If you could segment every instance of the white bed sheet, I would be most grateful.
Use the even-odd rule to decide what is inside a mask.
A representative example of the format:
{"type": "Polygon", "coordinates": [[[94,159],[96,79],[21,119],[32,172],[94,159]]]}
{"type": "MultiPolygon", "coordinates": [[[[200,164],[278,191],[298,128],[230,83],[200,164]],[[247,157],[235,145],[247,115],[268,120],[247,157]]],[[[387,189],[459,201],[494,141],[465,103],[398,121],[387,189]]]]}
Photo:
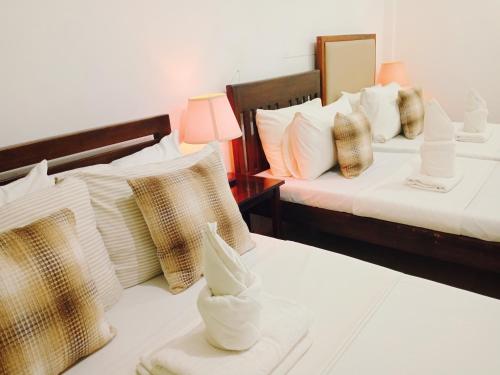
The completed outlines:
{"type": "MultiPolygon", "coordinates": [[[[500,124],[489,124],[494,129],[491,137],[486,143],[456,142],[456,148],[457,156],[486,160],[491,160],[500,161],[500,124]]],[[[421,134],[414,139],[409,139],[401,135],[395,137],[384,143],[372,143],[373,150],[378,152],[399,153],[420,153],[420,147],[423,141],[423,134],[421,134]]],[[[463,123],[459,123],[455,122],[454,125],[457,129],[463,128],[463,123]]]]}
{"type": "MultiPolygon", "coordinates": [[[[420,156],[415,156],[412,160],[405,164],[394,174],[382,182],[362,192],[356,197],[353,212],[356,215],[405,224],[458,235],[462,233],[462,221],[467,212],[467,208],[480,192],[482,187],[488,180],[498,162],[465,158],[457,158],[457,165],[464,175],[462,180],[452,191],[445,193],[440,193],[417,189],[409,186],[405,183],[405,179],[420,167],[420,156]]],[[[473,237],[478,237],[480,233],[471,233],[473,237]]],[[[497,222],[500,223],[499,216],[497,222]]]]}
{"type": "MultiPolygon", "coordinates": [[[[429,356],[419,358],[420,362],[446,367],[447,373],[458,373],[465,360],[470,365],[480,359],[484,368],[500,371],[499,357],[475,354],[479,339],[483,348],[500,348],[499,320],[491,318],[500,316],[500,302],[418,279],[412,278],[397,272],[347,257],[304,245],[253,235],[258,246],[243,257],[246,263],[262,276],[264,288],[271,293],[293,299],[308,307],[313,313],[314,321],[311,331],[313,345],[291,371],[291,375],[330,373],[350,359],[350,352],[369,351],[374,368],[380,368],[380,372],[367,371],[372,374],[400,374],[403,363],[395,367],[387,367],[385,359],[394,355],[386,350],[392,342],[384,342],[383,337],[391,337],[403,344],[398,350],[404,354],[406,350],[417,350],[429,356]],[[449,350],[444,357],[433,355],[425,347],[441,337],[458,324],[435,331],[433,327],[440,326],[449,320],[469,325],[463,330],[454,332],[450,340],[461,340],[460,353],[470,353],[457,361],[449,350]],[[375,342],[368,350],[362,340],[366,336],[370,337],[380,335],[380,342],[375,342]],[[419,330],[419,340],[412,342],[416,331],[412,326],[428,328],[419,330]],[[412,320],[417,311],[422,311],[417,321],[412,320]],[[477,332],[473,339],[466,335],[477,332]],[[436,314],[426,313],[426,307],[436,314]],[[483,334],[488,329],[491,335],[483,334]]],[[[133,374],[141,353],[193,328],[201,321],[196,308],[196,298],[204,283],[203,279],[185,292],[174,296],[167,291],[164,279],[160,276],[150,281],[126,290],[122,299],[106,315],[118,331],[116,338],[104,348],[85,359],[65,373],[73,375],[90,374],[133,374]]],[[[356,374],[361,372],[348,370],[339,373],[356,374]]],[[[358,357],[358,361],[363,362],[364,357],[358,357]]]]}
{"type": "MultiPolygon", "coordinates": [[[[354,199],[358,193],[367,188],[388,177],[404,163],[414,156],[407,154],[396,155],[391,153],[375,152],[373,165],[356,178],[350,179],[343,177],[337,169],[325,173],[314,180],[304,180],[293,178],[283,178],[285,184],[280,187],[280,195],[282,200],[289,202],[341,212],[352,213],[354,199]]],[[[269,171],[265,171],[257,175],[262,177],[276,178],[269,171]]]]}

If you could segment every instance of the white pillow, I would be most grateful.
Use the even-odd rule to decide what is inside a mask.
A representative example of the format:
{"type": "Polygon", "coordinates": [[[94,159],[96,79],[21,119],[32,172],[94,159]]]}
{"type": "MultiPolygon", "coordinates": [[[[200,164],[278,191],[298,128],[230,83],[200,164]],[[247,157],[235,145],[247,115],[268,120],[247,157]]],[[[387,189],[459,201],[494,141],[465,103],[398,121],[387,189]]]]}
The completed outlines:
{"type": "Polygon", "coordinates": [[[24,177],[4,186],[0,186],[0,207],[6,204],[29,194],[46,188],[54,185],[54,178],[47,176],[47,161],[43,160],[30,170],[30,172],[24,177]]]}
{"type": "Polygon", "coordinates": [[[304,111],[308,108],[321,108],[321,99],[318,98],[311,101],[306,102],[302,104],[275,110],[257,110],[256,119],[259,134],[267,161],[269,162],[272,174],[276,176],[291,176],[290,172],[286,166],[282,154],[282,142],[284,135],[286,129],[293,119],[296,112],[304,111]]]}
{"type": "Polygon", "coordinates": [[[286,133],[288,139],[284,138],[284,150],[288,150],[290,157],[285,157],[285,161],[293,176],[302,179],[314,179],[333,167],[336,163],[336,152],[334,144],[333,129],[335,116],[339,112],[346,115],[352,112],[351,106],[347,97],[343,96],[339,100],[324,107],[318,108],[310,108],[306,111],[296,113],[292,122],[288,128],[286,133]]]}
{"type": "Polygon", "coordinates": [[[178,133],[176,129],[172,133],[162,138],[159,143],[141,150],[133,154],[115,160],[110,163],[113,166],[124,168],[154,163],[171,160],[183,156],[179,148],[178,133]]]}
{"type": "Polygon", "coordinates": [[[362,90],[360,106],[370,123],[374,142],[383,143],[391,139],[401,133],[401,123],[398,103],[398,99],[400,86],[396,83],[392,83],[385,86],[367,88],[362,90]]]}
{"type": "Polygon", "coordinates": [[[341,94],[341,99],[344,98],[348,100],[350,104],[353,111],[355,111],[359,110],[361,97],[361,91],[357,92],[358,93],[353,93],[342,91],[341,94]]]}

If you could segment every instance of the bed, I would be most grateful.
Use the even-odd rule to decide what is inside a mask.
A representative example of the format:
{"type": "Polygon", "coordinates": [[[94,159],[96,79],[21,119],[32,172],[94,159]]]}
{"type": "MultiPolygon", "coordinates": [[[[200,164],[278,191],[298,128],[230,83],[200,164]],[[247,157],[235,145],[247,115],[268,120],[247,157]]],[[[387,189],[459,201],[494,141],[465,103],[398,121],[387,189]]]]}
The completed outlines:
{"type": "MultiPolygon", "coordinates": [[[[374,202],[365,199],[366,204],[350,209],[330,206],[342,203],[337,190],[325,188],[331,205],[326,207],[321,205],[292,198],[282,202],[282,216],[284,220],[312,226],[325,232],[409,252],[496,272],[500,272],[500,242],[489,240],[492,236],[474,235],[486,227],[494,233],[499,233],[499,218],[497,213],[490,214],[478,219],[481,214],[477,209],[462,220],[469,222],[480,222],[473,232],[470,227],[447,232],[437,226],[423,227],[415,221],[399,221],[394,218],[383,203],[376,201],[372,213],[366,206],[374,202]]],[[[271,109],[284,107],[310,100],[320,96],[321,88],[320,72],[315,70],[309,72],[261,81],[227,86],[228,96],[244,133],[244,138],[233,142],[233,151],[236,161],[235,166],[238,173],[253,175],[267,171],[269,166],[264,154],[255,121],[257,108],[271,109]]],[[[386,159],[402,168],[408,168],[416,162],[403,153],[387,153],[385,157],[380,152],[375,154],[378,160],[386,159]]],[[[289,188],[297,190],[301,184],[302,190],[316,193],[321,191],[301,182],[292,183],[289,179],[281,189],[282,198],[291,195],[289,188]]],[[[392,173],[384,173],[382,167],[380,173],[364,183],[369,190],[389,178],[392,173]]],[[[489,193],[479,194],[482,187],[476,187],[477,197],[470,193],[468,203],[473,207],[480,204],[474,202],[483,201],[482,208],[489,193]]],[[[361,182],[342,182],[350,198],[354,198],[350,187],[361,182]]],[[[483,160],[476,160],[475,168],[485,165],[487,170],[493,161],[483,160]]],[[[494,176],[484,176],[483,182],[490,178],[489,184],[498,187],[500,183],[494,176]]],[[[332,175],[327,174],[318,180],[325,179],[332,175]]],[[[313,199],[318,199],[319,195],[314,194],[313,199]]],[[[499,200],[492,199],[491,204],[499,200]]],[[[415,158],[419,156],[409,154],[415,158]]],[[[329,173],[338,174],[334,171],[329,173]]]]}
{"type": "MultiPolygon", "coordinates": [[[[351,258],[293,242],[252,234],[256,247],[243,255],[244,262],[263,279],[264,291],[295,300],[311,310],[314,320],[311,330],[314,345],[291,367],[290,374],[360,374],[443,373],[466,374],[473,373],[492,374],[500,372],[500,358],[497,354],[500,343],[500,301],[410,276],[351,258]]],[[[206,283],[203,278],[182,294],[174,295],[169,292],[164,276],[160,276],[125,290],[119,302],[106,313],[107,320],[118,330],[117,336],[105,347],[76,364],[65,372],[70,375],[89,374],[134,374],[141,353],[171,338],[181,335],[200,323],[200,316],[196,307],[197,295],[206,283]]],[[[168,115],[30,143],[0,150],[1,172],[26,166],[43,158],[54,159],[76,154],[72,159],[52,167],[52,171],[60,172],[97,163],[105,163],[157,142],[170,132],[168,115]],[[107,149],[113,143],[113,150],[107,149]],[[81,153],[90,151],[91,155],[81,153]]],[[[479,211],[485,202],[477,202],[479,211]]],[[[493,193],[494,186],[488,186],[489,192],[493,193]]]]}

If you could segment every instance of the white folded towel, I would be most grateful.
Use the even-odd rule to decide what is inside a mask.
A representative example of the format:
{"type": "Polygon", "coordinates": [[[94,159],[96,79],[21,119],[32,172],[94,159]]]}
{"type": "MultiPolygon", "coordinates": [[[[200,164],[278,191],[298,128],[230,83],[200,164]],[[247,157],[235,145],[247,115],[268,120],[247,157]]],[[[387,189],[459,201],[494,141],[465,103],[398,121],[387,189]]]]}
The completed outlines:
{"type": "Polygon", "coordinates": [[[481,143],[485,143],[492,137],[493,133],[493,128],[489,123],[484,131],[479,133],[466,132],[462,130],[457,130],[455,136],[456,140],[462,142],[481,143]]]}
{"type": "Polygon", "coordinates": [[[454,139],[454,128],[451,120],[439,103],[434,99],[427,104],[425,111],[424,124],[424,141],[446,141],[454,139]]]}
{"type": "Polygon", "coordinates": [[[450,178],[455,176],[456,144],[452,139],[451,141],[446,141],[424,142],[421,146],[421,168],[420,172],[426,176],[450,178]]]}
{"type": "Polygon", "coordinates": [[[251,375],[284,374],[296,363],[309,348],[312,342],[308,335],[310,322],[310,313],[293,302],[263,294],[262,327],[262,337],[256,344],[246,351],[241,352],[220,350],[210,345],[204,338],[203,327],[200,325],[188,333],[172,340],[168,343],[142,356],[141,361],[137,368],[137,372],[142,375],[209,375],[213,374],[222,375],[251,375]]]}
{"type": "Polygon", "coordinates": [[[481,133],[485,131],[487,126],[487,122],[488,112],[486,101],[482,98],[476,90],[470,88],[466,104],[466,108],[464,116],[464,127],[462,131],[472,133],[481,133]]]}
{"type": "Polygon", "coordinates": [[[206,326],[206,335],[209,342],[219,348],[229,350],[245,350],[254,345],[261,336],[260,327],[261,300],[260,302],[261,284],[259,276],[250,271],[242,262],[240,256],[216,233],[217,223],[209,223],[203,233],[202,242],[204,251],[203,258],[203,268],[207,286],[200,292],[198,300],[198,308],[206,326]]]}
{"type": "Polygon", "coordinates": [[[406,183],[410,186],[415,188],[432,191],[444,193],[451,191],[462,179],[463,175],[462,171],[458,171],[454,177],[449,178],[437,177],[433,177],[419,173],[415,173],[406,179],[406,183]]]}

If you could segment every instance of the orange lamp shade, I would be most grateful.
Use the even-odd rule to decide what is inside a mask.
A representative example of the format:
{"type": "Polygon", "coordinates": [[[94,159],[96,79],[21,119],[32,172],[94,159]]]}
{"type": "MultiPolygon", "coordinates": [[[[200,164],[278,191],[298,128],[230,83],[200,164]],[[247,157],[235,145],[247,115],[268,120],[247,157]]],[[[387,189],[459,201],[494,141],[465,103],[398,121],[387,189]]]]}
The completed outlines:
{"type": "Polygon", "coordinates": [[[188,102],[184,132],[184,139],[185,143],[198,144],[208,143],[212,141],[228,141],[242,136],[241,130],[225,93],[218,93],[189,98],[188,102]]]}
{"type": "Polygon", "coordinates": [[[384,85],[394,82],[398,83],[400,86],[405,87],[410,85],[405,65],[402,61],[393,61],[391,62],[387,62],[382,64],[378,76],[377,83],[384,85]]]}

